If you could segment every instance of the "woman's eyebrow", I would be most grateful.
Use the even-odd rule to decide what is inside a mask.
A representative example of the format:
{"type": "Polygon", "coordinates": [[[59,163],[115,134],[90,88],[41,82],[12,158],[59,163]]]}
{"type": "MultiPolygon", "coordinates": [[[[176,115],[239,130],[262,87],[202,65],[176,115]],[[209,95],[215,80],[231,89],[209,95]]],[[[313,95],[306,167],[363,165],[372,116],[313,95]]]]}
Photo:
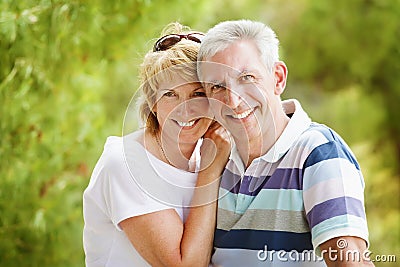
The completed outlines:
{"type": "Polygon", "coordinates": [[[175,89],[163,88],[162,89],[158,89],[158,92],[162,93],[165,92],[173,92],[174,90],[175,89]]]}

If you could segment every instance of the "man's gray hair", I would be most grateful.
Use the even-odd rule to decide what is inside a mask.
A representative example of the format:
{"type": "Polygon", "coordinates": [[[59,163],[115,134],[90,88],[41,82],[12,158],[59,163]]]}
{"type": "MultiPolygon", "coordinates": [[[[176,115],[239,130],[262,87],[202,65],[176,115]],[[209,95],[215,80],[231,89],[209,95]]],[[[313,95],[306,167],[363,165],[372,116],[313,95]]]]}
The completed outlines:
{"type": "Polygon", "coordinates": [[[203,39],[201,45],[198,56],[198,61],[206,61],[208,60],[217,53],[224,50],[230,45],[238,41],[245,40],[253,41],[258,49],[263,60],[268,70],[272,72],[275,62],[279,61],[279,41],[274,31],[269,27],[263,23],[249,20],[237,20],[235,21],[227,21],[219,23],[209,30],[203,39]]]}

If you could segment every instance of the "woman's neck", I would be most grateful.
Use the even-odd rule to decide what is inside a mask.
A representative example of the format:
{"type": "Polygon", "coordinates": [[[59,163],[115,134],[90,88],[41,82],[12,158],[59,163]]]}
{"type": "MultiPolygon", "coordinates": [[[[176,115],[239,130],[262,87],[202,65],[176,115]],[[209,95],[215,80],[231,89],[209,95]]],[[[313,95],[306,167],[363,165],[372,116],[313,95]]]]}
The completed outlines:
{"type": "Polygon", "coordinates": [[[195,171],[189,168],[189,161],[192,155],[196,145],[196,143],[178,143],[179,137],[174,138],[160,132],[158,132],[151,137],[156,140],[157,150],[161,153],[158,153],[159,159],[177,168],[184,170],[191,171],[195,171]]]}

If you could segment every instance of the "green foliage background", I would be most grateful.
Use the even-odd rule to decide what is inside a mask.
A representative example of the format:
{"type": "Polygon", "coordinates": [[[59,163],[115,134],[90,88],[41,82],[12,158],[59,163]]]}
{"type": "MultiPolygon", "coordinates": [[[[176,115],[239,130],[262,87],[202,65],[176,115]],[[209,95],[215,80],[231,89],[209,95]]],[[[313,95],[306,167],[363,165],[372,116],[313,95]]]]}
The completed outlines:
{"type": "MultiPolygon", "coordinates": [[[[400,261],[400,165],[400,116],[396,109],[400,99],[400,0],[347,0],[329,1],[307,0],[280,1],[276,0],[225,0],[219,1],[169,0],[86,0],[0,0],[0,266],[84,266],[82,243],[82,194],[107,136],[121,134],[124,114],[130,99],[138,88],[137,67],[146,51],[150,49],[155,38],[168,22],[178,21],[202,32],[221,20],[247,18],[263,21],[273,27],[281,40],[281,54],[289,68],[289,81],[284,98],[297,97],[313,119],[331,126],[346,139],[359,159],[366,181],[366,209],[369,222],[371,250],[374,254],[392,254],[400,261]]],[[[396,263],[376,263],[376,266],[396,266],[396,263]]]]}

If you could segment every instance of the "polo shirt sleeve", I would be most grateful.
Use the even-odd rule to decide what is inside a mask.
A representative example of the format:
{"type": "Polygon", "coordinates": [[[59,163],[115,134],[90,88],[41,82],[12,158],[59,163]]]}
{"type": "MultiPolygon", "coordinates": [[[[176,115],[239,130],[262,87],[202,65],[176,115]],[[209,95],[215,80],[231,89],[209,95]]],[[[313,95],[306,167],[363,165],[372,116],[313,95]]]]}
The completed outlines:
{"type": "Polygon", "coordinates": [[[303,168],[303,196],[306,215],[311,231],[313,246],[318,256],[320,254],[319,245],[333,238],[343,236],[354,236],[362,238],[368,243],[368,231],[364,203],[364,184],[363,177],[358,164],[350,149],[340,137],[336,136],[333,140],[329,140],[313,149],[305,161],[303,168]]]}
{"type": "MultiPolygon", "coordinates": [[[[118,230],[121,230],[119,223],[128,218],[168,209],[173,208],[160,202],[148,195],[145,190],[141,187],[136,178],[129,169],[125,161],[121,147],[106,148],[97,164],[93,175],[94,185],[92,185],[92,194],[107,215],[118,230]]],[[[145,177],[150,179],[152,177],[145,177]]]]}

